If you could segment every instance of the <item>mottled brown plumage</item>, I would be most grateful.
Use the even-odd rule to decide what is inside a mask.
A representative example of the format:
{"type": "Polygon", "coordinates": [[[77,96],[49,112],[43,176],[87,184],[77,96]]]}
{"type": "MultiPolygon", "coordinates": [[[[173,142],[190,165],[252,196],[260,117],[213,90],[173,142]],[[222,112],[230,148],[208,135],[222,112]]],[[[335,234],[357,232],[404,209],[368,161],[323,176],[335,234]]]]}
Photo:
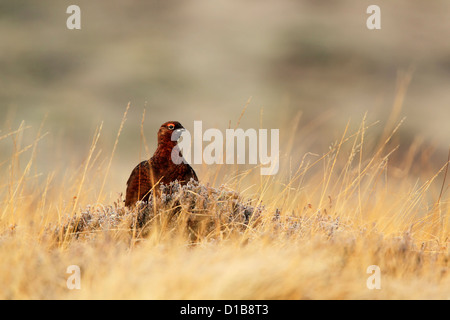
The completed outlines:
{"type": "Polygon", "coordinates": [[[178,121],[170,121],[163,124],[158,131],[158,146],[153,156],[149,160],[141,162],[132,172],[127,184],[127,188],[125,204],[128,207],[132,206],[138,201],[148,201],[150,193],[154,187],[161,183],[168,184],[176,180],[182,184],[186,184],[191,178],[198,182],[196,174],[192,167],[184,161],[176,161],[176,164],[172,159],[173,153],[179,156],[179,160],[183,159],[181,152],[177,145],[177,141],[184,128],[178,121]]]}

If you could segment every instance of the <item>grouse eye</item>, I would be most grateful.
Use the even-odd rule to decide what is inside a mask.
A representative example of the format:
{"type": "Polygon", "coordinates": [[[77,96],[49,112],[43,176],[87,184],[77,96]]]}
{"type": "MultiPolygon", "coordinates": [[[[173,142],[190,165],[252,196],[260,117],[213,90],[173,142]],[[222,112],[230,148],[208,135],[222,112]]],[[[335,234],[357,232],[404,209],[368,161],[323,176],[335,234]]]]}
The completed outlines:
{"type": "Polygon", "coordinates": [[[170,124],[166,127],[170,130],[174,130],[175,126],[172,124],[170,124]]]}

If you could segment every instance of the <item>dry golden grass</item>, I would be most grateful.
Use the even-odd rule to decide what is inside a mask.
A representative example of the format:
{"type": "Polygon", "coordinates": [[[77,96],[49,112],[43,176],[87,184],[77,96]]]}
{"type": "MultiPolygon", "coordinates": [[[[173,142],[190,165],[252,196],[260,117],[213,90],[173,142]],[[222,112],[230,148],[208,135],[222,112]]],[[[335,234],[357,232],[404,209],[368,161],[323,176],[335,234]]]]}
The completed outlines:
{"type": "Polygon", "coordinates": [[[14,147],[10,159],[2,163],[3,179],[0,191],[0,266],[0,299],[450,299],[450,261],[449,218],[450,210],[448,184],[445,179],[448,162],[433,172],[423,171],[418,176],[412,170],[419,156],[414,145],[406,155],[391,166],[390,157],[397,147],[390,142],[398,129],[395,124],[378,140],[370,134],[371,126],[364,118],[359,128],[352,132],[349,125],[344,130],[341,137],[321,156],[295,151],[295,143],[286,138],[297,130],[298,118],[291,124],[292,132],[285,133],[281,153],[291,155],[281,159],[281,173],[272,177],[260,177],[258,168],[241,171],[234,167],[199,168],[201,184],[181,188],[171,196],[132,211],[124,208],[120,198],[114,202],[106,194],[123,191],[107,183],[107,176],[114,173],[113,159],[123,122],[111,155],[104,160],[96,149],[102,126],[97,129],[83,165],[65,168],[64,174],[35,172],[33,162],[43,135],[40,129],[34,143],[23,147],[20,138],[25,126],[1,136],[1,140],[12,139],[14,147]],[[77,264],[81,269],[81,290],[68,290],[66,268],[77,264]],[[369,290],[366,285],[369,265],[379,265],[381,272],[381,289],[369,290]],[[29,157],[25,166],[21,165],[25,154],[29,157]]]}

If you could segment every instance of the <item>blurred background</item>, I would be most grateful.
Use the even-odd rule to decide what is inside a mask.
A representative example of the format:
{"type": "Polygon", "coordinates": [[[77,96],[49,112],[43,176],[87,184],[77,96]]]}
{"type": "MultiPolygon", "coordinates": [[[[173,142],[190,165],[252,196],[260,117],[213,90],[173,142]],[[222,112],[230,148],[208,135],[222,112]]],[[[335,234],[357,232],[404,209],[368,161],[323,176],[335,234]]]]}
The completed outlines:
{"type": "MultiPolygon", "coordinates": [[[[178,120],[192,131],[194,120],[202,120],[204,130],[211,127],[222,129],[235,126],[247,101],[252,97],[239,126],[243,128],[278,128],[282,138],[298,134],[294,144],[306,152],[325,153],[330,143],[340,138],[349,119],[353,128],[358,128],[366,112],[368,123],[381,122],[371,129],[372,134],[381,134],[387,122],[407,117],[398,134],[400,144],[407,147],[419,139],[434,149],[434,158],[440,166],[445,162],[450,139],[450,2],[446,0],[355,1],[351,0],[241,1],[235,0],[145,1],[47,1],[1,0],[0,8],[0,136],[17,129],[22,122],[31,127],[23,132],[23,146],[33,141],[44,119],[43,132],[49,133],[39,144],[35,162],[39,172],[46,173],[61,167],[63,163],[80,164],[86,158],[96,129],[103,121],[103,129],[99,144],[106,158],[110,155],[127,103],[132,103],[114,158],[111,184],[122,186],[136,163],[154,151],[158,127],[167,120],[178,120]],[[367,7],[372,4],[381,6],[381,30],[366,29],[367,7]],[[81,8],[81,30],[68,30],[66,8],[74,3],[81,8]],[[144,108],[146,112],[144,131],[149,148],[147,152],[142,146],[140,129],[144,108]],[[399,85],[405,74],[411,77],[408,84],[399,85]],[[405,99],[396,100],[403,88],[405,99]],[[300,119],[297,128],[292,123],[294,119],[300,119]]],[[[0,143],[0,162],[5,167],[18,140],[4,138],[0,143]]]]}

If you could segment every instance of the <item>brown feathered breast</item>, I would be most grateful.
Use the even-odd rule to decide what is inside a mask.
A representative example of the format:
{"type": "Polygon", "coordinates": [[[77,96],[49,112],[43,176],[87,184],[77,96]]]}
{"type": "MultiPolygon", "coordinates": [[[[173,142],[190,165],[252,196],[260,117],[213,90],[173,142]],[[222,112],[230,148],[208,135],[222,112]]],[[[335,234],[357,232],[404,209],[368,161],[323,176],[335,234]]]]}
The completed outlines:
{"type": "Polygon", "coordinates": [[[169,184],[177,179],[180,184],[186,184],[191,179],[198,181],[197,175],[190,165],[183,161],[175,163],[172,159],[172,153],[178,153],[178,156],[182,158],[181,153],[177,145],[177,141],[184,127],[178,121],[170,121],[163,124],[158,131],[158,146],[154,154],[151,159],[142,162],[133,170],[127,183],[127,187],[125,203],[127,207],[133,206],[138,201],[148,201],[150,193],[158,184],[169,184]]]}

